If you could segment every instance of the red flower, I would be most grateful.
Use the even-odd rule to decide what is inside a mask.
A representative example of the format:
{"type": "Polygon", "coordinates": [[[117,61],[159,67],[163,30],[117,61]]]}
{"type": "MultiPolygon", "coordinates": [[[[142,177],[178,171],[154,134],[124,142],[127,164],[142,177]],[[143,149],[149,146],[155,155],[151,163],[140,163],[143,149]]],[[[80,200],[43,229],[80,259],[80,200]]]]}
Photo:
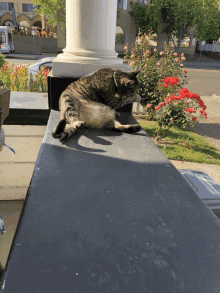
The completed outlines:
{"type": "Polygon", "coordinates": [[[191,119],[195,122],[196,121],[196,117],[194,117],[191,119]]]}
{"type": "Polygon", "coordinates": [[[189,108],[188,107],[185,111],[186,113],[189,112],[189,108]]]}
{"type": "Polygon", "coordinates": [[[181,96],[177,96],[176,95],[175,100],[181,100],[182,99],[181,96]]]}
{"type": "Polygon", "coordinates": [[[180,90],[179,89],[179,94],[183,97],[188,98],[190,96],[191,92],[187,90],[189,89],[185,88],[180,90]]]}
{"type": "Polygon", "coordinates": [[[159,110],[160,108],[160,106],[156,106],[155,109],[155,110],[159,110]]]}
{"type": "Polygon", "coordinates": [[[163,102],[159,103],[159,106],[164,106],[165,104],[166,103],[163,102]]]}
{"type": "Polygon", "coordinates": [[[169,97],[171,101],[174,100],[175,100],[175,96],[174,95],[170,95],[169,97]]]}
{"type": "Polygon", "coordinates": [[[186,73],[189,71],[185,70],[183,71],[186,73]]]}
{"type": "Polygon", "coordinates": [[[172,100],[170,98],[166,98],[165,100],[165,104],[166,102],[167,104],[172,100]]]}
{"type": "Polygon", "coordinates": [[[147,104],[146,106],[147,108],[151,108],[152,106],[152,104],[147,104]]]}
{"type": "Polygon", "coordinates": [[[205,106],[204,105],[203,110],[206,110],[207,107],[205,106]]]}

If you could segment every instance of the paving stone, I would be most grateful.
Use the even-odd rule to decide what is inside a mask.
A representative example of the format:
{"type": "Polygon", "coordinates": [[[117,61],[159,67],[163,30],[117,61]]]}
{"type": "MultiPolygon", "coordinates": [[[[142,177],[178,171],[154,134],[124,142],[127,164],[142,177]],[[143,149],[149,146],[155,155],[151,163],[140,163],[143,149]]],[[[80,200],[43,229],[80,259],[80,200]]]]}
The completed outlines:
{"type": "Polygon", "coordinates": [[[4,147],[2,151],[1,152],[0,159],[0,163],[4,163],[9,162],[11,163],[16,162],[29,162],[33,163],[36,161],[37,157],[42,141],[42,137],[28,137],[30,136],[21,137],[17,136],[13,137],[8,137],[6,134],[5,142],[6,144],[15,150],[15,154],[11,151],[8,149],[4,147]]]}

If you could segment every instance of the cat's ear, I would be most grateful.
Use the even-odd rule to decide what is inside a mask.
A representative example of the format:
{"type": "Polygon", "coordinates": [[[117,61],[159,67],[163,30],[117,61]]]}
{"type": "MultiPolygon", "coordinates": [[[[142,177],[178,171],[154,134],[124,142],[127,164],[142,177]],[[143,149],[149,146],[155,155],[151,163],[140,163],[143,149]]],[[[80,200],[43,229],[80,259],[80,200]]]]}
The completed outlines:
{"type": "Polygon", "coordinates": [[[120,84],[122,85],[129,86],[127,85],[132,85],[136,82],[135,81],[130,79],[131,78],[126,77],[122,77],[121,79],[120,77],[120,84]]]}
{"type": "Polygon", "coordinates": [[[129,85],[132,85],[136,82],[133,80],[127,80],[125,83],[126,87],[129,83],[129,85]]]}
{"type": "Polygon", "coordinates": [[[136,77],[141,71],[140,69],[134,71],[133,70],[132,75],[136,77]]]}

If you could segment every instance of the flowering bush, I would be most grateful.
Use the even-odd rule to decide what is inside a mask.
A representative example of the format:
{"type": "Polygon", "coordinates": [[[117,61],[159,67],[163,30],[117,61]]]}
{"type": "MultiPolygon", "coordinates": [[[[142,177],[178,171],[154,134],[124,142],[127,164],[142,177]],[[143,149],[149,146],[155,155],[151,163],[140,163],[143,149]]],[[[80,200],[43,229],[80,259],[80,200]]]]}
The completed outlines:
{"type": "MultiPolygon", "coordinates": [[[[186,60],[183,52],[179,58],[172,48],[164,42],[165,51],[158,54],[156,47],[153,54],[150,50],[149,45],[149,40],[151,37],[151,33],[149,29],[149,35],[143,34],[142,35],[139,29],[138,37],[136,39],[132,52],[131,56],[129,56],[129,46],[127,45],[124,47],[125,51],[125,55],[124,59],[126,63],[130,64],[132,69],[141,69],[138,79],[140,85],[140,89],[139,91],[142,98],[141,104],[145,106],[150,103],[152,104],[151,117],[153,119],[154,107],[164,100],[164,89],[163,85],[161,81],[168,76],[172,76],[183,77],[183,73],[180,67],[184,66],[181,62],[186,60]]],[[[178,86],[181,90],[183,84],[187,84],[186,75],[184,75],[184,81],[178,84],[178,86]]]]}
{"type": "Polygon", "coordinates": [[[45,30],[43,30],[41,34],[41,35],[43,38],[47,38],[47,34],[45,30]]]}
{"type": "Polygon", "coordinates": [[[35,32],[35,36],[38,37],[40,37],[40,33],[37,29],[35,32]]]}
{"type": "Polygon", "coordinates": [[[47,82],[47,76],[49,72],[49,69],[46,68],[46,66],[40,69],[35,76],[35,80],[33,80],[33,77],[31,73],[30,76],[30,80],[29,87],[31,92],[47,92],[48,87],[47,82]]]}
{"type": "MultiPolygon", "coordinates": [[[[158,136],[160,134],[161,128],[168,128],[172,126],[176,126],[179,127],[184,128],[188,125],[194,125],[193,122],[197,122],[197,117],[193,115],[197,113],[202,117],[207,118],[206,107],[204,103],[201,99],[200,96],[194,93],[193,94],[186,88],[179,90],[179,95],[168,94],[164,99],[165,100],[154,107],[154,108],[157,113],[155,116],[159,126],[158,136]],[[198,112],[199,108],[203,108],[198,112]]],[[[172,85],[171,91],[174,92],[175,88],[173,87],[178,83],[179,79],[175,77],[167,77],[163,80],[164,84],[164,88],[168,88],[169,89],[172,85]]],[[[147,111],[154,106],[151,104],[147,104],[146,109],[147,111]]]]}
{"type": "Polygon", "coordinates": [[[1,54],[3,53],[0,52],[0,68],[3,67],[6,62],[5,61],[5,56],[1,54]]]}
{"type": "Polygon", "coordinates": [[[50,71],[45,68],[47,67],[42,67],[42,69],[38,71],[35,77],[34,81],[31,73],[29,83],[28,80],[28,69],[25,65],[17,66],[14,70],[14,64],[10,68],[6,62],[2,68],[0,68],[0,84],[1,82],[3,88],[8,88],[12,91],[36,92],[47,92],[47,76],[49,72],[50,71]]]}

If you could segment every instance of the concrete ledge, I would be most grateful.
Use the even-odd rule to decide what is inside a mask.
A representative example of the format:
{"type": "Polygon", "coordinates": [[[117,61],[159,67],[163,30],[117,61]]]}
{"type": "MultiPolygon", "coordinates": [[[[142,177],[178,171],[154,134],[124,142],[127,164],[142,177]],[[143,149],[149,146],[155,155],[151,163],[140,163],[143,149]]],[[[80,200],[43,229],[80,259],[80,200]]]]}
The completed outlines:
{"type": "Polygon", "coordinates": [[[46,125],[49,117],[48,97],[49,96],[45,93],[25,92],[21,92],[11,91],[9,116],[5,120],[4,124],[9,125],[46,125]]]}
{"type": "MultiPolygon", "coordinates": [[[[156,146],[144,131],[132,135],[104,130],[82,130],[63,144],[52,138],[51,132],[59,120],[59,112],[52,110],[42,145],[38,157],[33,175],[13,242],[2,283],[5,287],[0,292],[42,292],[53,293],[62,292],[65,283],[65,292],[115,292],[140,293],[153,292],[214,293],[219,291],[220,267],[219,255],[220,231],[220,222],[190,187],[182,176],[156,146]]],[[[129,113],[123,113],[119,120],[123,123],[137,123],[129,113]]]]}

